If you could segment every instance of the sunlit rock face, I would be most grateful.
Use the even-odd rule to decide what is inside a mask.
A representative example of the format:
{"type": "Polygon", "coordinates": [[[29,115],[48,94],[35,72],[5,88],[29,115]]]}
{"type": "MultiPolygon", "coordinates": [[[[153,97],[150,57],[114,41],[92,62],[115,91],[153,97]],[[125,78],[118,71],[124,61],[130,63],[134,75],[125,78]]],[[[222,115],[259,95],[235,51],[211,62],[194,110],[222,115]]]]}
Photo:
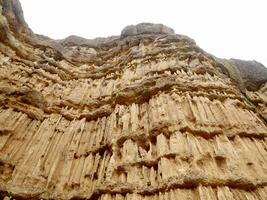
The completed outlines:
{"type": "Polygon", "coordinates": [[[267,146],[266,142],[267,98],[266,69],[260,63],[219,59],[200,49],[192,39],[182,35],[175,34],[173,30],[164,25],[145,23],[126,27],[120,36],[90,40],[74,36],[57,41],[33,33],[25,23],[19,0],[0,0],[1,9],[0,22],[0,198],[37,199],[148,200],[160,199],[169,200],[229,200],[245,200],[267,200],[267,146]],[[254,76],[254,71],[262,76],[254,76]]]}

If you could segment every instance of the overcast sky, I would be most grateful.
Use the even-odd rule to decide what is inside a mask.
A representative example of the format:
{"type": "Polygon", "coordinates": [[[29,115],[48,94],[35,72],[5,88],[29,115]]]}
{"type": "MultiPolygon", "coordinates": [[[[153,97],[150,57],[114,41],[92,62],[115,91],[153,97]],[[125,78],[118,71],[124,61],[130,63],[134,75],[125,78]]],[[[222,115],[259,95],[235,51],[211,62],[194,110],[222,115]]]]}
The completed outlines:
{"type": "Polygon", "coordinates": [[[73,34],[87,38],[104,37],[114,35],[119,35],[122,29],[127,25],[143,22],[162,23],[174,29],[176,33],[186,35],[194,39],[201,48],[210,53],[218,57],[225,58],[237,58],[247,60],[256,60],[262,63],[267,67],[267,0],[163,0],[64,0],[20,0],[24,11],[25,19],[34,32],[48,36],[55,39],[61,39],[73,34]]]}

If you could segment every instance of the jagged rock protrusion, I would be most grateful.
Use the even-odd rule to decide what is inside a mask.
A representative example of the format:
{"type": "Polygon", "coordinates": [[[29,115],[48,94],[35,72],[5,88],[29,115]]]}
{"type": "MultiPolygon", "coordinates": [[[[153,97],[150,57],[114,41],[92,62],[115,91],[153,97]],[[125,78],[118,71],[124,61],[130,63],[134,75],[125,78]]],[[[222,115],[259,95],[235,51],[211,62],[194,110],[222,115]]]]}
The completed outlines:
{"type": "Polygon", "coordinates": [[[267,82],[267,70],[265,66],[264,66],[260,63],[256,61],[247,61],[235,59],[230,59],[228,60],[224,59],[220,61],[222,61],[224,65],[228,70],[231,77],[235,80],[236,84],[240,87],[241,90],[247,89],[251,91],[255,91],[259,89],[263,84],[267,82]]]}
{"type": "Polygon", "coordinates": [[[144,23],[139,23],[141,24],[134,25],[130,25],[125,27],[121,32],[121,38],[128,37],[126,36],[131,36],[143,34],[175,34],[174,30],[173,29],[162,24],[144,23]]]}

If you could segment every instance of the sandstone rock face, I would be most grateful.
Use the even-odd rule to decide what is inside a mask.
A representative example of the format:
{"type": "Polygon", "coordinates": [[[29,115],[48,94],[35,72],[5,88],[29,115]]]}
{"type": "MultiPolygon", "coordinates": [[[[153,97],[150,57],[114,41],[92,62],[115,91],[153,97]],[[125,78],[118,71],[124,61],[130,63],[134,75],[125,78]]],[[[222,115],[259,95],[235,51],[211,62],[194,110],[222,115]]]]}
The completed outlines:
{"type": "MultiPolygon", "coordinates": [[[[33,199],[48,199],[155,200],[173,200],[177,199],[192,200],[267,200],[267,108],[267,86],[266,79],[252,76],[248,72],[257,68],[250,62],[221,60],[200,49],[193,40],[185,36],[175,34],[173,30],[162,25],[144,24],[127,27],[122,31],[122,35],[104,39],[89,40],[77,37],[72,37],[65,40],[57,41],[33,33],[24,21],[19,1],[0,0],[2,9],[0,16],[0,198],[33,199]],[[248,82],[255,82],[256,87],[251,88],[248,82]]],[[[261,67],[263,77],[267,70],[261,67]]]]}
{"type": "Polygon", "coordinates": [[[174,34],[174,30],[164,25],[160,24],[145,23],[141,23],[136,25],[131,25],[126,27],[122,30],[121,35],[122,39],[124,37],[137,35],[142,34],[174,34]]]}

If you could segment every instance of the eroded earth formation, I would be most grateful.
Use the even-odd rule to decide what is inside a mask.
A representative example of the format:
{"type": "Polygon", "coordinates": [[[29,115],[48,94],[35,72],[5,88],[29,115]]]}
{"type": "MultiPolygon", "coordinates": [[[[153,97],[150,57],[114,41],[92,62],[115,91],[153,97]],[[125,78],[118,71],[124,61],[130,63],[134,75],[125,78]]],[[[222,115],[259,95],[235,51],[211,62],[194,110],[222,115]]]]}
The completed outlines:
{"type": "Polygon", "coordinates": [[[54,40],[33,33],[25,22],[19,0],[0,0],[0,198],[11,199],[69,199],[112,200],[267,200],[267,108],[267,71],[264,66],[255,61],[248,61],[219,59],[199,48],[193,40],[185,36],[176,34],[172,29],[160,24],[144,23],[124,28],[120,36],[90,40],[75,36],[71,36],[63,40],[54,40]]]}

